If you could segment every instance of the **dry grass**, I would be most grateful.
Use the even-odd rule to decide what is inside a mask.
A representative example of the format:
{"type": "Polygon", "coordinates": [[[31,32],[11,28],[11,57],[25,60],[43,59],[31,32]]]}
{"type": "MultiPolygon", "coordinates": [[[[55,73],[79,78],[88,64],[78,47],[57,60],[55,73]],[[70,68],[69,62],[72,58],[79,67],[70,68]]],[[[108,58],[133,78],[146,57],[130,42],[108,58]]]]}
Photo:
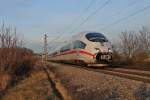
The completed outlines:
{"type": "Polygon", "coordinates": [[[144,84],[140,84],[142,85],[138,87],[140,88],[137,88],[134,94],[136,98],[136,100],[149,100],[150,98],[150,90],[147,89],[147,85],[143,83],[144,84]]]}
{"type": "Polygon", "coordinates": [[[11,83],[10,80],[12,80],[10,75],[8,74],[3,74],[5,73],[1,74],[0,75],[0,92],[1,92],[6,89],[9,84],[11,83]]]}
{"type": "Polygon", "coordinates": [[[30,77],[22,81],[16,86],[11,89],[8,90],[6,94],[2,99],[5,100],[55,100],[53,99],[57,100],[57,98],[55,94],[53,94],[52,90],[51,85],[48,80],[46,75],[44,71],[36,71],[38,72],[33,72],[30,77]]]}

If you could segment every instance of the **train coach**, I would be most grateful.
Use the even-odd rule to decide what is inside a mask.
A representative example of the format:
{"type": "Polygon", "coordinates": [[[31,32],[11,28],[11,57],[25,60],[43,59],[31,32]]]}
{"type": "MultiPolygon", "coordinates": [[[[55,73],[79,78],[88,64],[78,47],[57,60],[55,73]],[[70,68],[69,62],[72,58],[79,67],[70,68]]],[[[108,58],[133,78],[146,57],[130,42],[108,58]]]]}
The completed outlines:
{"type": "Polygon", "coordinates": [[[111,44],[108,40],[104,35],[104,34],[96,32],[82,32],[72,37],[70,41],[65,44],[67,45],[65,45],[55,52],[51,54],[50,53],[49,60],[52,61],[59,62],[63,62],[77,64],[82,64],[90,66],[97,66],[102,65],[102,66],[112,62],[112,57],[113,53],[111,44]]]}

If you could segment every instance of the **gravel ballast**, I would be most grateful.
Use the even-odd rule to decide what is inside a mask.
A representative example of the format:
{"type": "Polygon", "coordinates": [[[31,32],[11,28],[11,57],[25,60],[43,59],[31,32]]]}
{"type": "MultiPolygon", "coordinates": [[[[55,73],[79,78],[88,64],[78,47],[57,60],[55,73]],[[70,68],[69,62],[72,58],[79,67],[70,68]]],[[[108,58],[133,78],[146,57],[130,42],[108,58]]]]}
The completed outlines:
{"type": "Polygon", "coordinates": [[[110,75],[105,74],[97,72],[90,71],[80,68],[75,67],[71,67],[71,65],[67,65],[61,64],[51,63],[50,66],[51,64],[50,68],[51,68],[53,72],[55,72],[58,77],[59,79],[60,77],[61,82],[66,88],[67,89],[74,100],[150,100],[150,84],[128,79],[110,75]]]}

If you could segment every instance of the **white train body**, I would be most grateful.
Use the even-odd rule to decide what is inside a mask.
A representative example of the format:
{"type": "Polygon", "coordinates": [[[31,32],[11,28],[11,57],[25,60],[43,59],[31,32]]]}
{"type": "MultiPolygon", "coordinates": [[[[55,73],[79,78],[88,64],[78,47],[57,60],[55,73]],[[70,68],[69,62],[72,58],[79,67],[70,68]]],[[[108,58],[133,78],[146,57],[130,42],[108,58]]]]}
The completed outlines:
{"type": "Polygon", "coordinates": [[[71,63],[77,63],[92,64],[109,63],[112,61],[112,47],[110,43],[106,37],[101,33],[93,32],[82,32],[72,37],[72,39],[64,46],[61,49],[50,55],[49,60],[56,61],[66,62],[71,63]]]}

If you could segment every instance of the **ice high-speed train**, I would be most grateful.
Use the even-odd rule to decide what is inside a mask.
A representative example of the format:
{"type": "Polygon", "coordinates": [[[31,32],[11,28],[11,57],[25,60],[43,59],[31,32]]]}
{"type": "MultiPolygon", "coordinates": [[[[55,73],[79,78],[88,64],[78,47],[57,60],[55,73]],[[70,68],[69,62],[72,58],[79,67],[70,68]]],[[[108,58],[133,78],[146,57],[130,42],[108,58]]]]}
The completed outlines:
{"type": "Polygon", "coordinates": [[[50,53],[49,60],[53,61],[64,62],[78,64],[92,65],[93,64],[104,64],[111,63],[113,58],[112,57],[113,53],[111,44],[108,40],[104,35],[104,34],[96,32],[83,32],[76,35],[71,38],[70,42],[69,42],[65,45],[55,52],[51,54],[50,53]]]}

